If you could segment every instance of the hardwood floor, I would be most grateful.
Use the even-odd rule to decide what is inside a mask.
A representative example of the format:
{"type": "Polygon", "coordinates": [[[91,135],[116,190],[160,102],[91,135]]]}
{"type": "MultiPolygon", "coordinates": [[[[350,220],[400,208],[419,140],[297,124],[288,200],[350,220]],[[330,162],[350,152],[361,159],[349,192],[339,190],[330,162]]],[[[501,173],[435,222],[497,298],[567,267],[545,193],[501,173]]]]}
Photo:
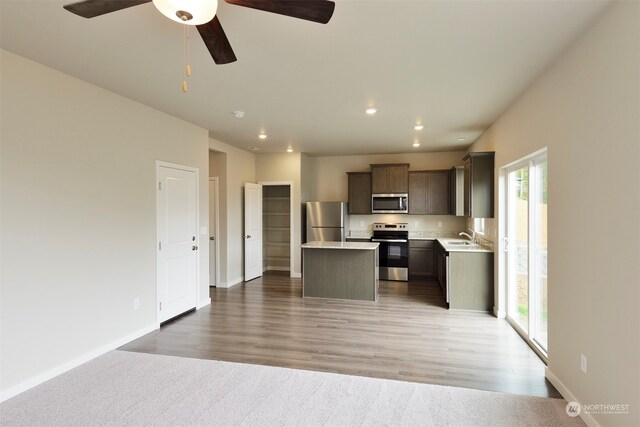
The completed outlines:
{"type": "Polygon", "coordinates": [[[446,310],[441,290],[436,282],[380,282],[380,295],[378,303],[344,300],[302,299],[300,279],[291,279],[282,273],[268,272],[263,277],[226,289],[211,288],[212,305],[174,320],[161,328],[124,346],[120,350],[275,366],[453,386],[546,397],[562,397],[544,377],[544,364],[505,321],[488,314],[446,310]]]}

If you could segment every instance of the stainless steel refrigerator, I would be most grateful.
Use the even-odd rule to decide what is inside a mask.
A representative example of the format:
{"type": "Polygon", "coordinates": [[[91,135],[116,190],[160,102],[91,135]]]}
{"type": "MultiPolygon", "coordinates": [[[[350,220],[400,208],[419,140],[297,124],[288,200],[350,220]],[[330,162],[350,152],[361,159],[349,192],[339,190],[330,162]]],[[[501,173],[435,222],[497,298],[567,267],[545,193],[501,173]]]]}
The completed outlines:
{"type": "Polygon", "coordinates": [[[317,241],[345,241],[348,234],[348,217],[347,202],[306,202],[306,242],[317,241]]]}

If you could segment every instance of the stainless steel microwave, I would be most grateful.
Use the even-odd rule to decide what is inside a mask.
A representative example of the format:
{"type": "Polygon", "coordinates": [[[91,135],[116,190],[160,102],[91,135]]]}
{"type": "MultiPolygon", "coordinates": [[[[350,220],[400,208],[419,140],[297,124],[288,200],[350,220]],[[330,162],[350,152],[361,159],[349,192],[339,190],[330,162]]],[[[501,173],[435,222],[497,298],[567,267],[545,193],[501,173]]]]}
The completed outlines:
{"type": "Polygon", "coordinates": [[[406,194],[372,194],[372,213],[408,213],[408,195],[406,194]]]}

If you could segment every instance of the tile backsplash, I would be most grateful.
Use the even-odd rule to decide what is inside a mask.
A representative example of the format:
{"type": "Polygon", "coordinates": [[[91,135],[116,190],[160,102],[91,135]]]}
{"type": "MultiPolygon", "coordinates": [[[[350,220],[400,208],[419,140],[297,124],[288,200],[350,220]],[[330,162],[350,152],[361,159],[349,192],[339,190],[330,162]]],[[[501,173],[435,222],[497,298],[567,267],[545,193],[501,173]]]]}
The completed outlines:
{"type": "Polygon", "coordinates": [[[423,237],[451,237],[451,233],[456,233],[465,230],[467,226],[466,218],[444,215],[417,215],[395,214],[376,214],[372,215],[351,215],[349,218],[350,227],[349,229],[351,237],[369,237],[372,233],[373,223],[407,223],[409,232],[413,235],[423,237]]]}

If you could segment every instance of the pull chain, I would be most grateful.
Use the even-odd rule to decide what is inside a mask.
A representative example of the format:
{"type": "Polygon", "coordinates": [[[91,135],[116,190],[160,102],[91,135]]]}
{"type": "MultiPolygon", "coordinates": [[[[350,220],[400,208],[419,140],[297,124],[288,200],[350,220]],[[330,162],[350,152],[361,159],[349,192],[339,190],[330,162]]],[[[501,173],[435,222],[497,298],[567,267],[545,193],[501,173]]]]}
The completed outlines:
{"type": "Polygon", "coordinates": [[[191,75],[191,68],[189,62],[189,41],[190,37],[189,30],[189,25],[183,25],[183,34],[184,44],[183,42],[184,58],[185,72],[186,76],[182,83],[182,90],[185,94],[188,89],[187,80],[191,75]]]}

